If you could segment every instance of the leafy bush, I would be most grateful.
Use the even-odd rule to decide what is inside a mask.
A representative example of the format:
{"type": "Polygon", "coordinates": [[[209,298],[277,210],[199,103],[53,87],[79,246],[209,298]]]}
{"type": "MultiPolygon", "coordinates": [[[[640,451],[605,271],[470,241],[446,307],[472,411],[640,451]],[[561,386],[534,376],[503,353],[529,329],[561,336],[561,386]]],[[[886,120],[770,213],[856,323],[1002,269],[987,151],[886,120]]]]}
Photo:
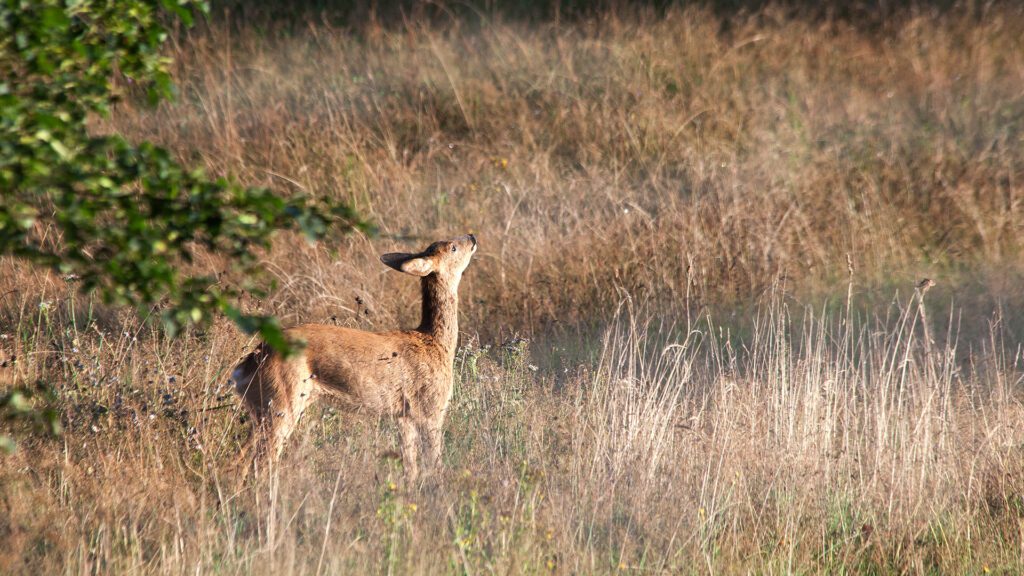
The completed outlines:
{"type": "Polygon", "coordinates": [[[91,115],[107,115],[117,99],[144,94],[152,104],[173,96],[167,60],[160,52],[167,35],[164,23],[173,16],[190,25],[195,11],[205,13],[205,5],[188,0],[116,1],[2,0],[0,14],[0,253],[11,253],[80,281],[83,291],[97,291],[108,304],[142,307],[158,305],[163,326],[172,335],[188,324],[208,322],[214,312],[224,313],[248,333],[258,332],[276,348],[287,349],[281,329],[272,317],[246,315],[232,304],[234,292],[218,283],[215,276],[188,273],[196,249],[221,254],[248,277],[255,270],[258,249],[267,247],[275,230],[295,229],[314,239],[324,234],[330,220],[341,220],[332,230],[366,227],[348,207],[298,196],[282,198],[265,189],[244,187],[224,178],[213,179],[179,164],[166,150],[147,142],[132,143],[120,136],[91,134],[87,124],[91,115]]]}

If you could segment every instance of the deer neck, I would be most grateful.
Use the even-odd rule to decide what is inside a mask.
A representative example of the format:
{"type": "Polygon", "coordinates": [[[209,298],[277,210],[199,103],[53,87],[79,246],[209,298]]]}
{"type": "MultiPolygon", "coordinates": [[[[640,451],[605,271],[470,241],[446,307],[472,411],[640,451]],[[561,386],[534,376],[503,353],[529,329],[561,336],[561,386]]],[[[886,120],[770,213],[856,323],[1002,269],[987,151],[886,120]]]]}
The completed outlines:
{"type": "Polygon", "coordinates": [[[454,354],[458,336],[458,280],[443,280],[436,274],[432,274],[421,279],[422,291],[422,311],[421,322],[418,331],[432,336],[435,343],[450,355],[454,354]]]}

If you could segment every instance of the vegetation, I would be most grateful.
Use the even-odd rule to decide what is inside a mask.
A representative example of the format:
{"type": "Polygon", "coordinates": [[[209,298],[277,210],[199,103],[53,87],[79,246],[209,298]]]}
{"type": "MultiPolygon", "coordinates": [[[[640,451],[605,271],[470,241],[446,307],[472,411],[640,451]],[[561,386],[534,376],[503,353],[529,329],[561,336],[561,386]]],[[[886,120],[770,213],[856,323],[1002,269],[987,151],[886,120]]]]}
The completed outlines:
{"type": "MultiPolygon", "coordinates": [[[[220,285],[215,274],[188,274],[188,267],[202,250],[217,254],[249,276],[255,271],[256,249],[268,247],[272,231],[299,227],[312,239],[325,233],[326,213],[299,195],[285,200],[265,189],[243,187],[224,179],[209,179],[199,170],[187,170],[165,150],[146,142],[134,144],[117,134],[97,135],[87,130],[91,114],[108,117],[116,100],[130,95],[132,83],[140,85],[151,105],[172,95],[167,58],[160,52],[167,35],[154,2],[135,0],[114,3],[95,1],[68,3],[52,0],[25,2],[10,0],[0,6],[0,66],[4,76],[0,88],[0,166],[0,251],[50,268],[80,283],[84,292],[98,291],[106,304],[133,305],[144,311],[158,302],[164,326],[172,335],[188,324],[205,322],[213,311],[225,312],[249,332],[260,331],[278,345],[283,345],[281,332],[268,318],[244,316],[231,301],[236,294],[220,285]]],[[[161,6],[191,24],[193,3],[187,0],[163,0],[161,6]]]]}
{"type": "MultiPolygon", "coordinates": [[[[78,284],[9,256],[0,262],[0,384],[11,387],[48,382],[65,434],[56,441],[30,422],[8,428],[20,445],[0,466],[0,572],[444,573],[718,573],[723,572],[1020,573],[1022,471],[1021,385],[1024,96],[1024,15],[1017,6],[990,4],[982,13],[965,9],[911,11],[874,26],[769,7],[745,14],[669,6],[662,14],[628,9],[529,23],[490,16],[341,28],[322,18],[303,25],[214,21],[176,36],[165,46],[179,98],[153,109],[131,88],[106,116],[90,116],[88,137],[156,142],[170,161],[236,177],[241,185],[345,204],[380,225],[381,237],[350,236],[319,246],[285,233],[253,259],[277,284],[238,306],[245,314],[382,329],[416,323],[417,285],[383,269],[376,255],[471,230],[481,248],[463,283],[457,389],[446,431],[445,471],[419,488],[402,486],[393,425],[315,408],[294,436],[281,469],[237,491],[225,471],[246,426],[225,374],[253,342],[223,318],[172,341],[141,314],[80,293],[78,284]]],[[[230,255],[214,245],[182,269],[244,292],[245,270],[229,270],[230,255]]]]}

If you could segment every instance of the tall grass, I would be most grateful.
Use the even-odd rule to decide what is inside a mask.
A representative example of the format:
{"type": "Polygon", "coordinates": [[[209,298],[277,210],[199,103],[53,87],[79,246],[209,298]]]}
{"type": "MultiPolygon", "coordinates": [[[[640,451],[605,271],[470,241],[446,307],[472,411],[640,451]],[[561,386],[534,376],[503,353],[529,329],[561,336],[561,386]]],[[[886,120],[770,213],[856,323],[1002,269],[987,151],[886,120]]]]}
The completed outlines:
{"type": "MultiPolygon", "coordinates": [[[[251,183],[347,199],[381,225],[382,238],[342,237],[315,247],[285,236],[264,259],[275,285],[268,298],[243,304],[284,318],[376,329],[413,324],[419,311],[415,283],[385,271],[376,254],[472,230],[482,246],[463,283],[456,388],[445,430],[444,468],[420,487],[404,486],[393,423],[339,413],[326,404],[309,409],[277,469],[239,488],[225,469],[247,426],[225,374],[251,343],[226,322],[169,341],[139,315],[75,295],[75,285],[4,258],[0,265],[0,384],[52,386],[66,431],[59,439],[8,422],[19,451],[0,457],[0,573],[461,573],[1015,573],[1023,570],[1021,303],[1021,172],[1024,107],[1024,15],[1013,5],[994,5],[985,12],[922,12],[872,30],[769,8],[740,17],[672,7],[662,19],[626,9],[572,22],[455,21],[343,30],[319,21],[305,27],[219,24],[175,38],[180,99],[154,112],[127,100],[94,127],[157,140],[187,159],[251,183]],[[935,288],[911,288],[924,275],[938,280],[935,288]]],[[[195,265],[220,270],[215,253],[195,265]]]]}
{"type": "MultiPolygon", "coordinates": [[[[502,330],[534,331],[610,315],[625,290],[634,297],[656,297],[666,312],[747,301],[785,275],[793,286],[827,288],[845,279],[849,254],[863,282],[911,281],[964,268],[1018,268],[1022,242],[1021,171],[1024,130],[1024,15],[1017,6],[996,5],[980,16],[966,9],[901,18],[883,30],[865,31],[840,21],[804,20],[771,7],[748,16],[723,17],[699,8],[671,9],[662,19],[626,10],[573,24],[455,21],[385,28],[369,24],[353,32],[314,21],[300,31],[267,25],[233,27],[217,23],[181,39],[171,54],[178,64],[179,100],[155,113],[126,101],[102,127],[157,140],[217,173],[231,173],[248,182],[348,199],[380,224],[385,238],[426,241],[470,228],[481,236],[484,250],[465,289],[467,317],[490,337],[502,330]]],[[[267,264],[286,286],[268,304],[289,319],[336,315],[339,303],[354,311],[354,291],[371,300],[377,313],[415,316],[414,289],[388,283],[374,259],[393,242],[340,240],[338,257],[286,241],[267,264]]]]}
{"type": "Polygon", "coordinates": [[[433,573],[530,572],[578,573],[827,572],[853,571],[958,573],[1020,570],[1022,416],[1020,354],[999,341],[999,330],[963,364],[957,362],[956,340],[925,342],[925,300],[893,301],[892,315],[858,323],[844,313],[822,316],[773,297],[762,304],[749,339],[734,338],[708,317],[686,330],[651,323],[648,309],[625,307],[606,334],[597,365],[555,375],[533,370],[526,346],[461,349],[456,393],[446,433],[445,470],[418,488],[402,486],[400,465],[388,456],[397,435],[390,421],[366,421],[322,407],[312,410],[278,469],[239,490],[222,471],[242,429],[235,404],[218,395],[238,341],[229,333],[169,343],[135,336],[130,323],[110,334],[93,323],[80,327],[96,336],[68,330],[71,299],[55,303],[38,325],[35,309],[21,324],[23,370],[66,377],[62,397],[68,430],[61,441],[29,437],[3,467],[5,572],[433,573]]]}

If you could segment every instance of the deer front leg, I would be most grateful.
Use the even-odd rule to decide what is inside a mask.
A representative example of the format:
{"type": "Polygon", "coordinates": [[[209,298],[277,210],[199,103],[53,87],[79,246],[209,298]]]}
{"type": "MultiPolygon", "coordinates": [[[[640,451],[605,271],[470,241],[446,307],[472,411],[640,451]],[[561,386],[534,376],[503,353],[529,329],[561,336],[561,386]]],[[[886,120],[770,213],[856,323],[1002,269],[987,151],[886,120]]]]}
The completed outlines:
{"type": "Polygon", "coordinates": [[[427,462],[426,467],[430,470],[431,474],[435,474],[440,470],[441,464],[441,457],[443,446],[443,432],[439,427],[428,429],[426,437],[426,454],[427,462]]]}
{"type": "Polygon", "coordinates": [[[420,441],[420,436],[416,424],[408,417],[400,417],[398,420],[402,455],[403,466],[408,479],[410,483],[415,483],[418,478],[419,472],[417,463],[417,459],[420,441]]]}
{"type": "Polygon", "coordinates": [[[443,442],[443,433],[442,426],[443,420],[440,419],[426,423],[423,427],[422,433],[425,438],[426,450],[426,460],[425,467],[433,473],[439,470],[442,458],[443,442]]]}

